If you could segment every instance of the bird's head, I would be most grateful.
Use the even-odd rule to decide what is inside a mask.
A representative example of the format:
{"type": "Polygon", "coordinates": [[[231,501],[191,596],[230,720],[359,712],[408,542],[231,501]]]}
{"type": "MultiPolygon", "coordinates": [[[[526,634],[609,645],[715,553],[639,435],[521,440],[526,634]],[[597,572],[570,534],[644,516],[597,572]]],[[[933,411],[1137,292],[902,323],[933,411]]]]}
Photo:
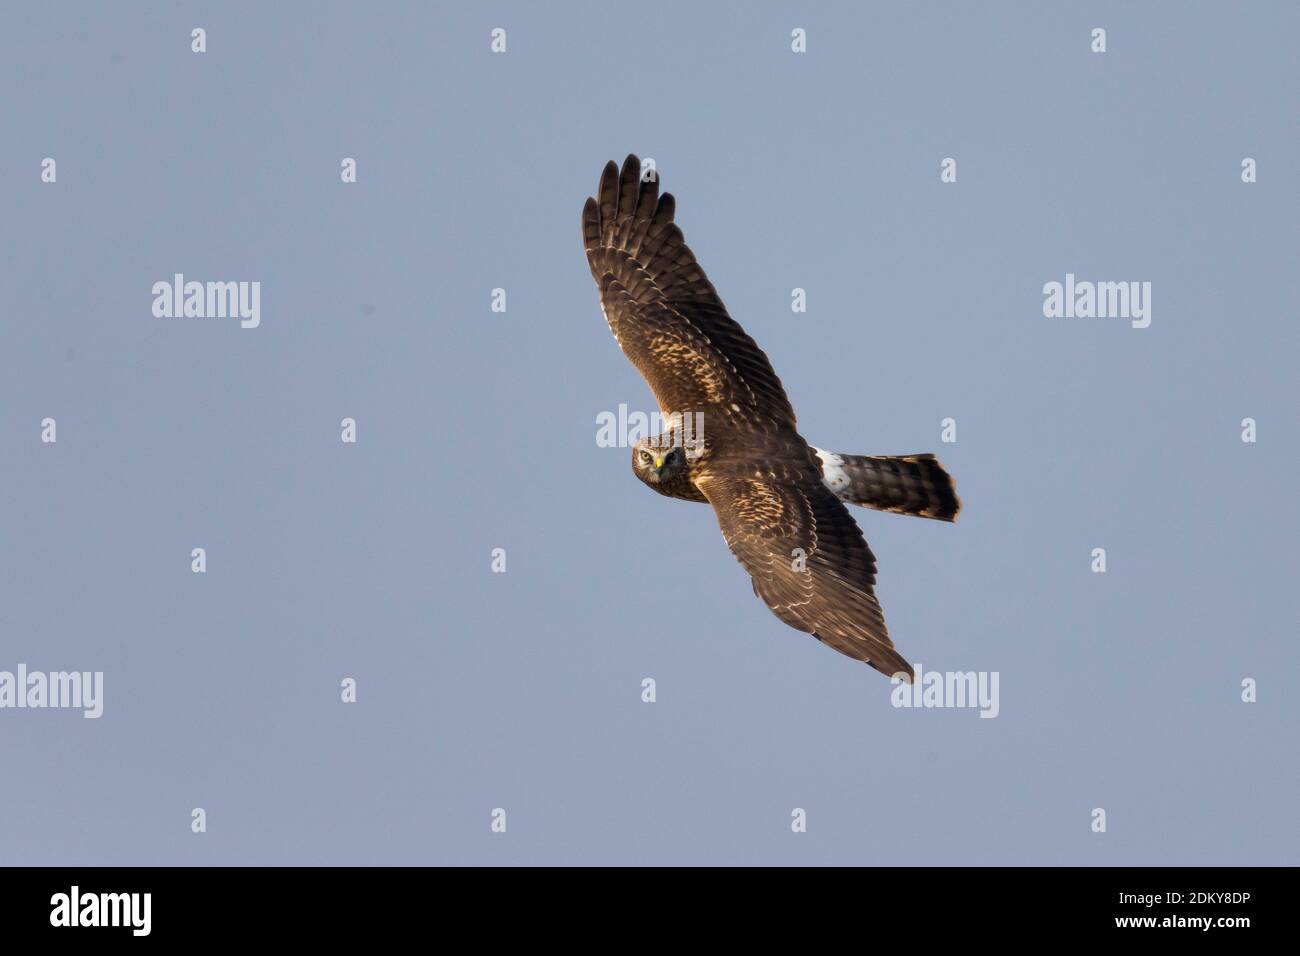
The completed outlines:
{"type": "Polygon", "coordinates": [[[635,442],[632,451],[632,463],[634,472],[639,479],[657,490],[664,490],[665,486],[675,485],[685,478],[688,468],[685,450],[682,445],[662,440],[667,436],[655,436],[635,442]]]}

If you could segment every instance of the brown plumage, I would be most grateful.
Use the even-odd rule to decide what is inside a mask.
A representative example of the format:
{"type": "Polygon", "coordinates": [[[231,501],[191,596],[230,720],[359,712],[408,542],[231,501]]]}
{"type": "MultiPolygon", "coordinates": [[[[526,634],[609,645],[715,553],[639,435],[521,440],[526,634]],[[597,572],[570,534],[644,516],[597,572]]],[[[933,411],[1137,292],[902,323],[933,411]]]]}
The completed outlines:
{"type": "Polygon", "coordinates": [[[711,503],[727,544],[751,576],[755,592],[781,620],[887,675],[912,674],[912,668],[893,647],[875,594],[876,560],[842,500],[899,513],[954,520],[960,507],[950,478],[931,454],[891,458],[837,455],[813,448],[798,433],[794,411],[767,357],[731,317],[674,223],[675,202],[670,194],[659,195],[657,172],[643,177],[639,158],[629,155],[620,170],[612,161],[603,170],[597,197],[587,199],[582,219],[584,245],[606,319],[621,349],[649,384],[671,427],[633,448],[633,469],[638,478],[662,495],[711,503]],[[676,415],[702,415],[704,433],[693,443],[676,415]]]}
{"type": "Polygon", "coordinates": [[[905,456],[874,456],[838,455],[838,464],[848,484],[836,491],[841,500],[877,510],[954,522],[961,507],[951,478],[933,454],[918,454],[905,456]]]}

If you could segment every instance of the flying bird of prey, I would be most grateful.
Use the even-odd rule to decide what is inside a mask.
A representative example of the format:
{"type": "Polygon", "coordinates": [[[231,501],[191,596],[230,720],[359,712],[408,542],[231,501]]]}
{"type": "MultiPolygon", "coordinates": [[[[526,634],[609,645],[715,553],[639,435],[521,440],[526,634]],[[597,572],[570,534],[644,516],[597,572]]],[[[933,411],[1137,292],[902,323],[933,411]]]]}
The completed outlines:
{"type": "Polygon", "coordinates": [[[799,433],[793,408],[766,356],[730,315],[674,223],[675,201],[670,193],[659,194],[657,171],[642,175],[640,159],[629,154],[621,171],[612,160],[603,170],[597,198],[587,198],[582,217],[583,241],[605,317],[617,343],[653,391],[667,426],[663,434],[642,439],[633,446],[632,468],[637,478],[662,495],[711,504],[727,544],[751,577],[754,591],[781,621],[886,674],[914,676],[911,665],[893,648],[875,592],[876,560],[844,503],[953,522],[961,507],[950,476],[931,453],[893,457],[835,454],[809,445],[799,433]]]}

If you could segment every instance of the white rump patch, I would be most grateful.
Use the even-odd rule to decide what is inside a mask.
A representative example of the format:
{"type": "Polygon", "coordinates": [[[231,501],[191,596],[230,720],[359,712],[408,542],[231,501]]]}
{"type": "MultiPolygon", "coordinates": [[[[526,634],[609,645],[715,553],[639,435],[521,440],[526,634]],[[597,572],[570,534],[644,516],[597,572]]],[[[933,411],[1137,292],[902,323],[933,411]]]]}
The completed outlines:
{"type": "Polygon", "coordinates": [[[821,460],[823,475],[823,483],[841,499],[850,484],[850,479],[843,467],[843,460],[839,455],[814,447],[813,449],[821,460]]]}

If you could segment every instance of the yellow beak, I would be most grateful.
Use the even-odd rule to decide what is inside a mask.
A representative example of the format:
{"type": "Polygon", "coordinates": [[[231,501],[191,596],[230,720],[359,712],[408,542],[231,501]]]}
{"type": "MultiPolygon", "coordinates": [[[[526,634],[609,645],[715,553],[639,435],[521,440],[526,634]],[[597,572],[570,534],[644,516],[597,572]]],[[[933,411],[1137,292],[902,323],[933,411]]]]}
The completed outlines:
{"type": "Polygon", "coordinates": [[[657,469],[662,467],[664,459],[661,457],[656,457],[654,460],[654,464],[657,469]]]}

